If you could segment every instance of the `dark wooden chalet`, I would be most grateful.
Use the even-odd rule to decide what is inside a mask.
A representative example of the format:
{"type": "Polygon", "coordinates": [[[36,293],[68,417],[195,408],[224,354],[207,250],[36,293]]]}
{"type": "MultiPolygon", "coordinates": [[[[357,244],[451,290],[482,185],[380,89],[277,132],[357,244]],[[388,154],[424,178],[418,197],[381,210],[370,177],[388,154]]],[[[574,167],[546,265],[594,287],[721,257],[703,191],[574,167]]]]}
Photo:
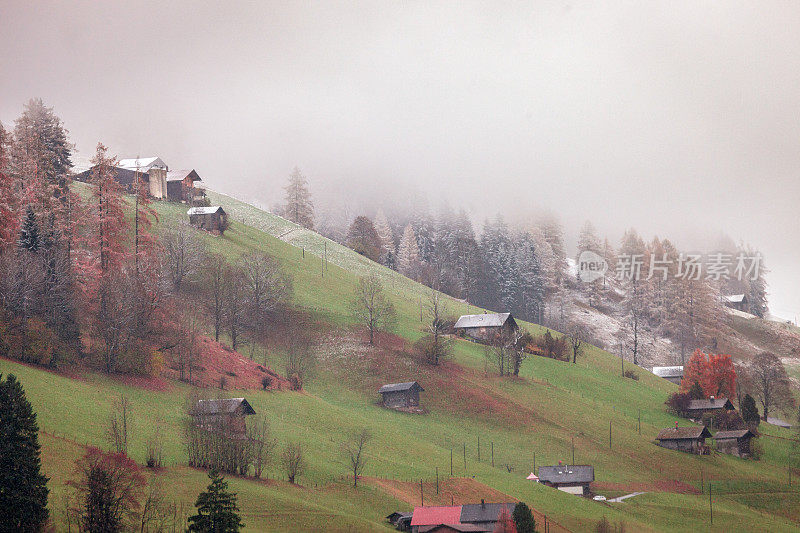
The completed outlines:
{"type": "Polygon", "coordinates": [[[749,312],[749,300],[745,294],[738,294],[734,295],[723,295],[723,302],[727,307],[735,309],[744,312],[749,312]]]}
{"type": "Polygon", "coordinates": [[[519,327],[511,313],[483,313],[485,314],[468,315],[464,315],[460,317],[454,326],[454,330],[458,333],[483,342],[490,342],[503,337],[511,337],[519,331],[519,327]]]}
{"type": "Polygon", "coordinates": [[[246,426],[245,417],[256,413],[245,398],[222,399],[199,400],[193,408],[191,413],[195,426],[211,431],[221,431],[231,436],[243,438],[246,436],[246,426]]]}
{"type": "Polygon", "coordinates": [[[734,410],[734,406],[730,400],[726,398],[716,398],[712,397],[708,399],[701,399],[691,400],[687,410],[688,416],[693,419],[701,419],[704,412],[709,412],[715,413],[725,410],[734,410]]]}
{"type": "Polygon", "coordinates": [[[194,169],[184,169],[180,170],[169,170],[166,177],[167,189],[167,196],[169,201],[191,202],[195,195],[195,190],[194,183],[202,180],[194,169]]]}
{"type": "Polygon", "coordinates": [[[708,454],[709,450],[705,443],[705,439],[712,437],[706,426],[678,427],[676,422],[675,428],[667,428],[660,431],[656,438],[659,446],[688,453],[701,454],[708,454]]]}
{"type": "Polygon", "coordinates": [[[381,387],[378,392],[382,395],[382,402],[385,407],[395,409],[409,409],[418,408],[420,404],[420,400],[419,393],[424,390],[416,381],[388,384],[381,387]]]}
{"type": "Polygon", "coordinates": [[[511,516],[516,508],[516,503],[487,503],[482,500],[480,504],[462,504],[461,511],[460,523],[483,528],[479,531],[493,531],[503,510],[506,509],[511,516]]]}
{"type": "Polygon", "coordinates": [[[590,485],[594,480],[594,468],[590,465],[564,465],[560,464],[555,466],[540,466],[538,472],[538,478],[540,483],[550,486],[571,494],[586,496],[590,494],[590,485]]]}
{"type": "Polygon", "coordinates": [[[749,457],[751,454],[751,439],[756,435],[747,429],[737,430],[718,431],[713,437],[716,444],[716,448],[718,452],[734,455],[740,457],[749,457]]]}
{"type": "Polygon", "coordinates": [[[221,206],[211,206],[209,207],[192,207],[187,212],[190,223],[194,226],[207,231],[223,233],[227,226],[228,218],[227,214],[221,206]]]}

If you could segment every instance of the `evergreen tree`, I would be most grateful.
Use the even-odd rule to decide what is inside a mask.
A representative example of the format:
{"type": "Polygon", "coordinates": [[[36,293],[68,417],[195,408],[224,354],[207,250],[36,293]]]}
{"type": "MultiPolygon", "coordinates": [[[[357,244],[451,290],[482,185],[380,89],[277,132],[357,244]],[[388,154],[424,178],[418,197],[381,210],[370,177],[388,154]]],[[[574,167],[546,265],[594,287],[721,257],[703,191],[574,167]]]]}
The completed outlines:
{"type": "Polygon", "coordinates": [[[26,210],[26,215],[21,226],[19,241],[19,246],[28,251],[34,253],[38,251],[42,244],[37,218],[32,208],[29,205],[26,210]]]}
{"type": "Polygon", "coordinates": [[[397,264],[399,272],[410,278],[415,279],[419,272],[420,263],[419,252],[416,239],[412,225],[408,224],[405,228],[401,239],[398,251],[397,264]]]}
{"type": "Polygon", "coordinates": [[[748,425],[757,426],[760,422],[760,416],[754,399],[750,394],[746,394],[742,400],[740,410],[742,418],[748,425]]]}
{"type": "Polygon", "coordinates": [[[54,197],[63,198],[67,191],[66,177],[71,167],[72,146],[67,137],[67,131],[58,117],[54,113],[52,108],[46,107],[41,99],[33,98],[25,106],[22,114],[15,122],[12,167],[17,178],[23,180],[40,180],[52,188],[54,197]]]}
{"type": "Polygon", "coordinates": [[[309,190],[307,179],[296,166],[289,177],[289,184],[285,187],[286,195],[286,202],[284,213],[285,217],[290,220],[309,229],[313,229],[314,223],[314,209],[309,190]]]}
{"type": "Polygon", "coordinates": [[[228,484],[218,472],[212,470],[208,475],[211,481],[206,492],[202,492],[198,497],[196,502],[197,514],[188,518],[189,524],[188,531],[215,533],[225,533],[238,532],[244,525],[239,518],[236,494],[227,490],[228,484]]]}
{"type": "Polygon", "coordinates": [[[46,485],[48,480],[40,471],[41,464],[36,415],[26,397],[23,388],[14,375],[9,375],[4,381],[0,374],[0,446],[0,532],[32,532],[39,531],[48,519],[47,501],[49,491],[46,485]]]}
{"type": "Polygon", "coordinates": [[[0,249],[5,246],[12,245],[19,237],[19,219],[18,215],[19,201],[18,180],[14,179],[10,172],[10,161],[11,137],[0,122],[0,249]]]}
{"type": "Polygon", "coordinates": [[[365,216],[359,216],[355,218],[348,231],[346,245],[350,248],[362,255],[376,262],[380,261],[381,247],[381,240],[371,220],[365,216]]]}
{"type": "Polygon", "coordinates": [[[395,247],[393,233],[385,214],[382,209],[379,209],[375,217],[374,226],[381,243],[380,263],[387,267],[394,262],[395,247]]]}
{"type": "Polygon", "coordinates": [[[518,533],[536,533],[536,524],[531,509],[523,502],[518,502],[512,515],[518,533]]]}

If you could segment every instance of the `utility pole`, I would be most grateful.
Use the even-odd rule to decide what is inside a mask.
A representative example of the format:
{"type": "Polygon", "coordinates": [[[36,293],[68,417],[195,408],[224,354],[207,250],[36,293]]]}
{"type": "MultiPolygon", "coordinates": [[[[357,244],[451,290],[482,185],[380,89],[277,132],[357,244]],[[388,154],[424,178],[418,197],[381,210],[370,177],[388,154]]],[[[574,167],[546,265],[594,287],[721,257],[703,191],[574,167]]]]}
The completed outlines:
{"type": "Polygon", "coordinates": [[[640,436],[641,434],[641,409],[639,409],[638,418],[638,432],[640,436]]]}
{"type": "Polygon", "coordinates": [[[466,446],[464,442],[463,447],[463,454],[464,470],[466,476],[466,446]]]}
{"type": "Polygon", "coordinates": [[[480,438],[478,434],[477,439],[477,459],[479,463],[480,461],[480,438]]]}
{"type": "Polygon", "coordinates": [[[436,468],[436,493],[438,496],[439,492],[439,480],[438,469],[438,465],[436,468]]]}
{"type": "Polygon", "coordinates": [[[451,445],[450,462],[450,475],[452,478],[453,474],[453,449],[451,445]]]}
{"type": "Polygon", "coordinates": [[[612,446],[612,421],[609,421],[609,447],[611,450],[612,446]]]}
{"type": "Polygon", "coordinates": [[[536,456],[534,451],[533,456],[533,470],[534,476],[536,473],[536,456]]]}
{"type": "Polygon", "coordinates": [[[572,438],[572,463],[571,463],[574,467],[575,463],[575,452],[574,439],[574,435],[572,438]]]}
{"type": "Polygon", "coordinates": [[[701,471],[701,495],[704,491],[704,472],[702,468],[701,471]]]}
{"type": "MultiPolygon", "coordinates": [[[[493,441],[491,441],[491,464],[493,468],[494,466],[494,456],[493,445],[493,441]]],[[[791,476],[790,478],[791,481],[791,476]]],[[[791,475],[791,471],[790,474],[791,475]]]]}
{"type": "Polygon", "coordinates": [[[421,506],[424,507],[424,499],[423,486],[423,482],[421,478],[420,481],[420,492],[421,502],[421,506]]]}

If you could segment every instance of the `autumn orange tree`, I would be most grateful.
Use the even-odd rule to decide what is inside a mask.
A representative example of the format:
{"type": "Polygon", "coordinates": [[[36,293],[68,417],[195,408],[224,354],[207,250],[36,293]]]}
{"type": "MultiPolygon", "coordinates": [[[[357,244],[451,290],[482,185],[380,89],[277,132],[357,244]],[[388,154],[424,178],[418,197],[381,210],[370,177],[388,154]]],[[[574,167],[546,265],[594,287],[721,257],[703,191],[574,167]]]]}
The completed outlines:
{"type": "Polygon", "coordinates": [[[735,394],[736,372],[730,355],[720,354],[707,354],[698,349],[693,354],[684,368],[684,373],[681,383],[681,391],[688,392],[694,383],[698,383],[706,397],[710,396],[732,398],[735,394]]]}

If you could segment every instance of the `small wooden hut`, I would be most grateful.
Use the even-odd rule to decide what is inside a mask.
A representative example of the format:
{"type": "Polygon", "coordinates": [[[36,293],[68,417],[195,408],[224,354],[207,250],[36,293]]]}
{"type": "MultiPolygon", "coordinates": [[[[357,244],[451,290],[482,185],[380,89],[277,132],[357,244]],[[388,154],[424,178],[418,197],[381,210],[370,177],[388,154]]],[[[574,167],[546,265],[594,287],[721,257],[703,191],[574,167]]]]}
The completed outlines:
{"type": "Polygon", "coordinates": [[[689,453],[700,454],[706,454],[710,452],[705,444],[705,439],[711,437],[711,434],[706,426],[678,427],[677,422],[675,428],[667,428],[660,431],[656,438],[659,446],[689,453]]]}
{"type": "Polygon", "coordinates": [[[228,218],[227,214],[221,206],[211,206],[207,207],[192,207],[187,212],[190,223],[194,226],[207,231],[214,232],[223,233],[227,227],[228,218]]]}
{"type": "Polygon", "coordinates": [[[740,457],[749,457],[751,454],[751,439],[756,436],[748,429],[730,430],[717,432],[713,437],[716,444],[716,448],[718,452],[734,455],[740,457]]]}
{"type": "Polygon", "coordinates": [[[419,393],[425,390],[415,381],[409,382],[395,383],[383,385],[378,391],[382,396],[382,400],[384,407],[395,409],[411,409],[418,408],[420,404],[420,400],[419,393]]]}
{"type": "Polygon", "coordinates": [[[220,399],[199,400],[193,408],[191,414],[195,426],[210,431],[221,431],[230,436],[244,438],[247,432],[245,417],[256,413],[255,411],[245,398],[220,399]]]}
{"type": "Polygon", "coordinates": [[[503,337],[510,338],[519,331],[519,327],[511,313],[483,313],[485,314],[467,315],[461,316],[455,324],[453,329],[458,333],[483,342],[489,342],[494,341],[503,337]]]}

